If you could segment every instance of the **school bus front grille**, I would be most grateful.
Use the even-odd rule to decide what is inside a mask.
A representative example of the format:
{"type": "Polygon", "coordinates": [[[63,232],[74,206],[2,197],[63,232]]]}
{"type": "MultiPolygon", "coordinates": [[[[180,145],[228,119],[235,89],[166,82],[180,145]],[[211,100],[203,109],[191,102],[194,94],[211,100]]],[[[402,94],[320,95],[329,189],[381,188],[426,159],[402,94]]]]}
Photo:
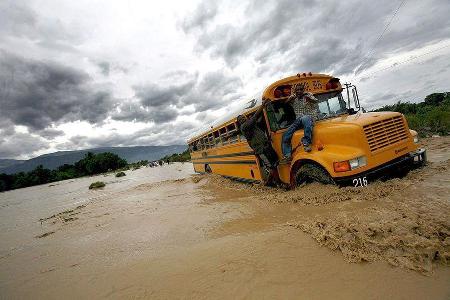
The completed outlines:
{"type": "Polygon", "coordinates": [[[367,125],[363,127],[371,152],[376,152],[390,145],[397,143],[409,138],[408,132],[403,120],[403,116],[397,116],[387,119],[383,120],[367,125]]]}

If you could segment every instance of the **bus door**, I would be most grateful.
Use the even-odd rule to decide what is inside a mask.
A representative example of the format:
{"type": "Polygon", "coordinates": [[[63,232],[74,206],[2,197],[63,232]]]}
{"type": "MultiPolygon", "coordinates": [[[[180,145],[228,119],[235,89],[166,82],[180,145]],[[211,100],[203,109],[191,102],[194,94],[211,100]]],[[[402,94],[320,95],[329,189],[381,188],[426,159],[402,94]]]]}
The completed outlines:
{"type": "MultiPolygon", "coordinates": [[[[268,125],[267,128],[269,129],[272,146],[275,151],[280,159],[283,157],[282,148],[281,149],[282,141],[282,136],[289,126],[294,122],[296,118],[294,110],[292,106],[285,100],[280,100],[272,101],[268,104],[265,111],[266,121],[268,125]]],[[[290,164],[280,164],[278,167],[278,171],[280,179],[285,183],[289,184],[290,180],[290,164]]]]}

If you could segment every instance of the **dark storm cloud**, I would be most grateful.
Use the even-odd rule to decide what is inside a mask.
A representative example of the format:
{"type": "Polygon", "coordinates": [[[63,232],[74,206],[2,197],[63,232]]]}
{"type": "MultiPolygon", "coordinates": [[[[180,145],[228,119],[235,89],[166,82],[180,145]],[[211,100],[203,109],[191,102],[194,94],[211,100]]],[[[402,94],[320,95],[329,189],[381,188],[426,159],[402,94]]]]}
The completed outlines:
{"type": "Polygon", "coordinates": [[[24,59],[0,50],[0,102],[1,106],[0,117],[10,120],[13,124],[26,126],[33,130],[41,130],[52,124],[57,124],[69,121],[84,120],[93,123],[98,123],[103,121],[113,106],[110,92],[101,90],[92,85],[90,77],[85,73],[76,69],[51,62],[30,60],[24,59]]]}
{"type": "Polygon", "coordinates": [[[177,104],[182,96],[186,95],[188,92],[192,90],[195,84],[197,77],[196,76],[191,78],[184,82],[178,82],[176,81],[170,84],[165,85],[159,84],[155,84],[151,83],[146,85],[140,86],[136,86],[135,89],[136,97],[138,97],[143,105],[147,107],[158,107],[177,104]]]}
{"type": "Polygon", "coordinates": [[[21,36],[29,36],[31,32],[33,32],[36,30],[37,18],[36,14],[28,7],[18,1],[7,0],[0,2],[0,37],[6,35],[4,34],[9,34],[20,37],[21,36]]]}
{"type": "Polygon", "coordinates": [[[171,123],[166,123],[159,126],[148,127],[131,134],[124,134],[112,131],[106,135],[99,137],[73,136],[67,143],[59,145],[58,148],[62,150],[67,149],[82,149],[109,146],[129,146],[152,145],[162,145],[185,144],[185,138],[190,134],[191,134],[196,125],[192,123],[183,121],[175,124],[171,123]]]}
{"type": "Polygon", "coordinates": [[[112,119],[120,121],[126,121],[149,122],[153,122],[157,124],[161,124],[175,120],[180,113],[174,108],[170,106],[145,107],[139,103],[128,101],[126,101],[121,103],[117,106],[116,111],[111,115],[112,119]]]}
{"type": "Polygon", "coordinates": [[[178,104],[179,108],[181,106],[193,104],[197,112],[220,108],[229,105],[232,100],[236,100],[242,95],[236,92],[242,88],[243,84],[240,78],[236,76],[228,74],[222,70],[218,71],[210,72],[201,77],[194,88],[190,92],[180,99],[182,101],[178,104]]]}
{"type": "Polygon", "coordinates": [[[32,135],[28,133],[24,132],[17,132],[14,125],[11,121],[6,119],[0,118],[0,158],[15,158],[19,157],[23,155],[28,155],[36,151],[44,149],[49,145],[44,139],[37,135],[32,135]]]}
{"type": "Polygon", "coordinates": [[[138,103],[130,101],[123,101],[117,105],[116,110],[113,112],[111,117],[115,120],[122,121],[150,121],[148,117],[148,110],[138,103]]]}
{"type": "MultiPolygon", "coordinates": [[[[243,60],[256,62],[260,65],[257,72],[272,74],[278,72],[328,71],[338,75],[353,73],[363,62],[366,69],[393,52],[412,50],[427,44],[434,43],[450,36],[450,6],[446,0],[422,1],[409,1],[401,7],[398,14],[379,43],[374,44],[400,3],[386,0],[373,2],[347,1],[343,2],[327,1],[294,2],[287,0],[264,2],[254,0],[248,1],[245,16],[241,21],[228,24],[198,21],[196,26],[191,17],[184,19],[191,26],[183,26],[184,31],[198,38],[197,51],[209,53],[213,58],[221,58],[231,67],[235,67],[243,60]],[[202,30],[191,30],[194,27],[202,30]]],[[[203,6],[210,1],[205,1],[194,11],[193,15],[202,15],[203,6]]],[[[216,11],[220,11],[220,5],[216,11]]]]}
{"type": "Polygon", "coordinates": [[[0,132],[0,158],[14,158],[19,157],[23,155],[28,155],[36,151],[44,149],[48,147],[48,143],[43,139],[39,137],[31,135],[27,133],[15,133],[8,136],[3,136],[0,132]]]}
{"type": "Polygon", "coordinates": [[[59,136],[63,136],[64,135],[64,131],[55,129],[53,128],[47,128],[43,130],[37,132],[38,135],[47,139],[51,140],[59,136]]]}
{"type": "Polygon", "coordinates": [[[178,114],[177,110],[189,105],[193,105],[196,113],[226,106],[233,100],[238,99],[241,95],[237,91],[242,88],[242,82],[239,77],[228,74],[221,70],[207,73],[202,76],[198,76],[198,74],[191,74],[183,71],[173,72],[164,76],[164,81],[171,82],[167,84],[162,83],[156,84],[152,83],[135,87],[136,97],[140,103],[128,103],[120,106],[120,113],[115,114],[112,118],[126,120],[153,120],[156,122],[167,122],[175,119],[178,114]]]}
{"type": "Polygon", "coordinates": [[[0,139],[1,139],[7,136],[13,135],[15,132],[14,125],[11,121],[6,119],[0,118],[0,139]]]}
{"type": "Polygon", "coordinates": [[[167,108],[152,109],[150,112],[150,119],[156,123],[157,124],[161,124],[173,121],[177,118],[178,114],[178,110],[175,109],[170,107],[165,107],[167,108]]]}
{"type": "Polygon", "coordinates": [[[35,43],[49,49],[58,49],[66,51],[75,51],[73,45],[79,43],[86,34],[86,33],[73,26],[69,28],[62,22],[58,16],[45,15],[45,16],[40,15],[30,7],[31,2],[19,0],[6,0],[0,2],[0,40],[4,40],[8,38],[22,38],[31,40],[35,43]]]}
{"type": "Polygon", "coordinates": [[[98,63],[98,65],[99,69],[100,67],[101,73],[105,76],[109,76],[110,72],[110,63],[106,62],[102,62],[98,63]]]}
{"type": "Polygon", "coordinates": [[[192,30],[197,28],[201,29],[203,27],[216,16],[218,7],[216,2],[212,1],[205,1],[198,6],[195,11],[183,20],[180,25],[185,32],[188,32],[192,30]]]}

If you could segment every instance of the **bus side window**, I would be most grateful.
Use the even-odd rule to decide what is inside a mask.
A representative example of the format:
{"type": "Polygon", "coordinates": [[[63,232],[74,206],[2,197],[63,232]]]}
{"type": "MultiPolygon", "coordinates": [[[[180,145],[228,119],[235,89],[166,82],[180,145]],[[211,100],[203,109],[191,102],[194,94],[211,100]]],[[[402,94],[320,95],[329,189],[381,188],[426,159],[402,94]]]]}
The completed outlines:
{"type": "Polygon", "coordinates": [[[222,145],[226,145],[227,143],[227,134],[226,127],[223,127],[219,129],[219,133],[222,145]]]}
{"type": "Polygon", "coordinates": [[[288,103],[278,101],[280,102],[271,103],[271,105],[267,107],[267,112],[271,130],[276,131],[280,129],[286,128],[294,122],[296,118],[294,110],[292,106],[288,103]]]}
{"type": "Polygon", "coordinates": [[[235,123],[233,123],[227,126],[227,128],[229,141],[230,143],[234,143],[238,141],[238,131],[235,123]]]}
{"type": "Polygon", "coordinates": [[[219,134],[219,131],[218,130],[213,132],[214,139],[214,143],[217,147],[218,144],[219,146],[221,142],[219,134]]]}
{"type": "Polygon", "coordinates": [[[214,145],[214,141],[213,134],[211,133],[209,134],[208,134],[207,138],[208,148],[212,148],[214,145]]]}

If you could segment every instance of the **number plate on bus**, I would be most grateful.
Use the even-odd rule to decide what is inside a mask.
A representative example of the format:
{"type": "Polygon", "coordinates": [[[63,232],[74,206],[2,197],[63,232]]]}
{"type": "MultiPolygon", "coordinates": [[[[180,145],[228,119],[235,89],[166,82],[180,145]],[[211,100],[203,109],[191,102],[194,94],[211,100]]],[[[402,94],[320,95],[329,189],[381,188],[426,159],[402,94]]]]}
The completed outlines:
{"type": "Polygon", "coordinates": [[[368,181],[366,176],[362,177],[359,177],[352,180],[354,187],[364,187],[368,185],[368,181]]]}

